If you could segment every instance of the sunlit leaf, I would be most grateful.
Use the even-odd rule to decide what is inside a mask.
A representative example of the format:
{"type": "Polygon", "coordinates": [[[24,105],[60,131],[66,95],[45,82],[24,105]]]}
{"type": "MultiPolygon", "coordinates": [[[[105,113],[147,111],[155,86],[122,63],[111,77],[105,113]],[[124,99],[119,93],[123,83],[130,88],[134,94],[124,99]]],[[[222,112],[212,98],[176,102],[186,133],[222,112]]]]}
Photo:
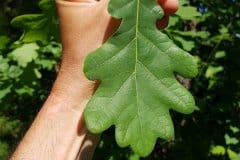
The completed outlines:
{"type": "Polygon", "coordinates": [[[214,155],[224,155],[226,152],[225,148],[222,146],[216,146],[212,147],[212,148],[210,152],[214,155]]]}
{"type": "Polygon", "coordinates": [[[240,156],[235,152],[229,148],[227,150],[228,156],[230,160],[239,160],[240,156]]]}
{"type": "Polygon", "coordinates": [[[10,53],[10,57],[14,60],[17,61],[20,66],[25,67],[26,67],[28,63],[37,58],[38,54],[37,49],[38,51],[39,47],[36,43],[32,43],[28,44],[25,44],[18,48],[14,50],[10,53]]]}
{"type": "Polygon", "coordinates": [[[235,137],[231,137],[227,134],[225,134],[224,139],[225,137],[225,141],[227,145],[235,145],[239,143],[239,140],[236,138],[235,137]]]}
{"type": "Polygon", "coordinates": [[[92,80],[101,80],[101,84],[88,104],[85,110],[85,119],[88,129],[94,133],[99,133],[109,128],[110,126],[115,125],[116,129],[116,140],[119,145],[123,147],[130,145],[135,152],[142,156],[147,156],[152,150],[158,137],[165,139],[170,139],[174,137],[174,130],[171,118],[169,112],[170,109],[187,114],[193,112],[195,105],[194,100],[190,93],[175,79],[175,72],[186,77],[194,77],[197,73],[197,65],[193,57],[178,47],[164,34],[159,31],[155,25],[156,20],[163,16],[163,11],[155,1],[143,0],[120,0],[122,1],[111,0],[109,4],[109,11],[115,18],[122,18],[122,24],[118,30],[103,46],[92,53],[86,58],[84,66],[84,71],[87,77],[92,80]]]}
{"type": "Polygon", "coordinates": [[[196,7],[188,6],[184,6],[186,7],[181,7],[176,13],[176,15],[180,16],[182,19],[189,20],[193,19],[198,16],[200,16],[202,15],[198,12],[196,7]]]}

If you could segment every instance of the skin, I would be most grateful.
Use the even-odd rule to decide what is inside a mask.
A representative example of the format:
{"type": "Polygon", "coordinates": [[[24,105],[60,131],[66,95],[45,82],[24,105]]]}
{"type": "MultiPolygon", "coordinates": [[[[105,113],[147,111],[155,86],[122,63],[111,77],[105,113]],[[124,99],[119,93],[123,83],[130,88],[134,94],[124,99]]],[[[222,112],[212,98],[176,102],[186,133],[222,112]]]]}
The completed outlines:
{"type": "MultiPolygon", "coordinates": [[[[63,51],[61,67],[55,82],[47,99],[31,126],[10,159],[15,160],[72,160],[76,159],[87,160],[91,159],[95,148],[99,138],[99,135],[93,135],[86,130],[83,118],[83,111],[87,103],[91,97],[97,86],[97,83],[92,81],[87,80],[82,71],[83,60],[87,54],[101,46],[106,40],[117,28],[120,22],[112,18],[107,12],[107,6],[108,0],[94,1],[96,0],[57,0],[57,5],[62,39],[63,51]]],[[[165,17],[157,22],[157,27],[161,29],[167,26],[169,16],[173,14],[178,8],[178,0],[158,0],[159,5],[164,9],[165,17]]]]}

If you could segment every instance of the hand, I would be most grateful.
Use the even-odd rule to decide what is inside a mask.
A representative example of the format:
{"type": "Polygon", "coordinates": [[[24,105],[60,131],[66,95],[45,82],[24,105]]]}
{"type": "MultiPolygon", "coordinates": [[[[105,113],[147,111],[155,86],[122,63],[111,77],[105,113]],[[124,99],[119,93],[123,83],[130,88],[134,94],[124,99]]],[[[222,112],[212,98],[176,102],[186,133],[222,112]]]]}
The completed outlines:
{"type": "MultiPolygon", "coordinates": [[[[98,136],[88,133],[85,127],[82,114],[87,103],[95,90],[97,83],[86,79],[82,69],[83,61],[86,55],[97,48],[118,28],[120,21],[112,18],[107,12],[107,4],[109,0],[102,0],[98,1],[92,0],[57,0],[57,5],[59,17],[62,40],[63,52],[61,68],[54,84],[51,92],[47,100],[35,119],[32,125],[19,145],[10,160],[18,160],[22,159],[35,160],[42,159],[46,160],[55,159],[60,160],[87,159],[91,159],[93,152],[98,140],[98,136]]],[[[175,12],[178,8],[178,0],[157,0],[164,10],[165,16],[160,20],[157,23],[158,28],[162,29],[167,25],[169,16],[175,12]]]]}

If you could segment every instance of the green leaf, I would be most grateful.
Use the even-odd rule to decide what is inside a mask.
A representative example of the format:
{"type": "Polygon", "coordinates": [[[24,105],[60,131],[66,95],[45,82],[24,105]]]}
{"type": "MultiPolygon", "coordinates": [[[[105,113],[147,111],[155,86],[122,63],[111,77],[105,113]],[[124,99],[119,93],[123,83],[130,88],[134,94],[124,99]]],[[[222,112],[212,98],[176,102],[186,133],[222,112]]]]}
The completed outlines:
{"type": "Polygon", "coordinates": [[[182,6],[190,4],[189,3],[189,1],[187,0],[179,0],[179,5],[182,6]]]}
{"type": "Polygon", "coordinates": [[[9,67],[7,72],[8,78],[12,78],[15,79],[19,77],[23,72],[20,68],[19,66],[15,66],[13,65],[9,67]]]}
{"type": "Polygon", "coordinates": [[[13,137],[17,137],[21,126],[21,122],[18,120],[12,120],[8,117],[2,116],[0,116],[0,133],[1,133],[0,137],[3,136],[7,135],[8,134],[12,135],[13,137]]]}
{"type": "Polygon", "coordinates": [[[129,156],[129,160],[139,160],[140,159],[139,155],[135,154],[133,154],[129,156]]]}
{"type": "Polygon", "coordinates": [[[169,18],[168,28],[171,27],[176,26],[174,25],[178,25],[177,24],[180,20],[178,16],[174,15],[169,18]]]}
{"type": "Polygon", "coordinates": [[[240,156],[235,152],[229,148],[227,150],[228,156],[230,160],[239,160],[239,158],[240,156]]]}
{"type": "Polygon", "coordinates": [[[188,41],[183,38],[179,36],[174,36],[174,39],[179,42],[180,42],[184,50],[189,51],[191,51],[195,46],[195,45],[194,41],[188,41]]]}
{"type": "Polygon", "coordinates": [[[42,9],[45,13],[48,13],[55,14],[56,9],[55,5],[55,1],[51,0],[42,0],[39,2],[39,6],[41,10],[42,9]]]}
{"type": "Polygon", "coordinates": [[[217,53],[216,51],[215,58],[224,58],[226,56],[226,52],[224,51],[218,51],[217,53]]]}
{"type": "Polygon", "coordinates": [[[23,15],[15,17],[11,22],[12,25],[16,27],[27,29],[39,29],[46,25],[47,19],[44,14],[25,14],[27,15],[23,15]]]}
{"type": "Polygon", "coordinates": [[[203,31],[185,31],[183,32],[181,31],[176,30],[174,31],[173,32],[183,36],[195,38],[196,37],[203,38],[203,39],[208,37],[209,36],[209,32],[203,31]]]}
{"type": "Polygon", "coordinates": [[[159,31],[155,25],[156,20],[163,16],[163,12],[155,0],[120,0],[122,1],[110,0],[108,8],[109,12],[116,18],[122,18],[122,24],[118,30],[103,46],[92,53],[85,59],[84,70],[87,77],[91,80],[101,80],[100,85],[87,106],[84,113],[87,126],[90,131],[94,133],[99,133],[109,128],[110,126],[115,125],[116,129],[116,140],[119,145],[123,147],[130,145],[135,152],[142,156],[147,156],[152,150],[158,137],[165,139],[171,139],[174,135],[174,130],[171,118],[169,112],[170,109],[187,114],[193,112],[195,105],[193,97],[175,78],[175,72],[187,77],[194,77],[197,73],[197,65],[192,56],[180,49],[164,34],[159,31]]]}
{"type": "Polygon", "coordinates": [[[8,151],[10,147],[9,146],[7,143],[0,141],[0,159],[7,159],[8,154],[9,155],[8,151]]]}
{"type": "Polygon", "coordinates": [[[223,25],[221,25],[219,31],[221,34],[225,34],[229,32],[227,27],[223,25]]]}
{"type": "Polygon", "coordinates": [[[224,139],[225,137],[225,141],[227,145],[235,145],[239,143],[239,140],[236,138],[235,137],[231,137],[227,134],[225,134],[224,139]]]}
{"type": "Polygon", "coordinates": [[[217,145],[217,146],[212,147],[210,152],[214,155],[225,155],[226,151],[224,147],[222,146],[217,145]]]}
{"type": "Polygon", "coordinates": [[[14,50],[10,53],[10,57],[14,60],[17,61],[19,66],[26,67],[28,63],[37,58],[38,54],[37,49],[38,51],[39,47],[36,43],[31,43],[29,44],[25,44],[18,48],[14,50]]]}
{"type": "Polygon", "coordinates": [[[0,91],[0,103],[2,98],[3,99],[7,94],[9,94],[11,92],[11,88],[12,86],[11,85],[5,88],[2,88],[1,86],[0,91]]]}
{"type": "Polygon", "coordinates": [[[221,66],[215,66],[217,67],[213,66],[209,66],[206,71],[205,77],[209,78],[213,78],[216,74],[224,70],[225,69],[221,66]]]}
{"type": "Polygon", "coordinates": [[[27,14],[18,16],[14,18],[11,22],[12,25],[16,27],[24,29],[24,33],[21,39],[23,42],[28,43],[39,41],[44,44],[46,44],[52,39],[50,38],[55,38],[55,40],[58,40],[59,38],[58,21],[57,23],[56,12],[55,1],[49,0],[41,0],[39,3],[39,7],[41,8],[43,13],[39,14],[27,14]]]}
{"type": "Polygon", "coordinates": [[[22,41],[26,43],[36,42],[37,41],[42,41],[40,42],[45,43],[49,40],[50,36],[50,28],[48,22],[48,17],[45,16],[47,15],[41,14],[25,14],[27,15],[22,15],[17,17],[12,20],[12,25],[16,27],[22,28],[24,29],[24,33],[22,37],[22,41]]]}
{"type": "Polygon", "coordinates": [[[234,126],[230,126],[230,130],[234,133],[236,134],[236,133],[240,132],[240,129],[239,128],[234,126]]]}
{"type": "Polygon", "coordinates": [[[198,12],[196,7],[189,6],[185,6],[180,8],[179,9],[176,13],[176,16],[177,14],[180,18],[181,16],[181,19],[187,20],[191,20],[195,18],[196,17],[197,17],[202,15],[198,12]]]}
{"type": "Polygon", "coordinates": [[[25,94],[33,96],[34,92],[34,89],[29,87],[30,86],[23,85],[25,86],[23,86],[20,88],[16,88],[15,91],[18,95],[24,95],[25,94]]]}
{"type": "Polygon", "coordinates": [[[224,40],[228,41],[232,41],[233,40],[230,34],[229,33],[225,33],[223,34],[219,34],[214,36],[209,39],[206,43],[211,43],[209,44],[214,43],[218,43],[224,40]]]}
{"type": "Polygon", "coordinates": [[[36,63],[37,64],[44,68],[44,69],[51,70],[54,66],[55,63],[57,63],[53,60],[44,59],[42,60],[37,60],[36,63]]]}
{"type": "Polygon", "coordinates": [[[9,42],[10,42],[10,38],[9,38],[6,36],[0,36],[0,50],[4,49],[9,42]]]}
{"type": "Polygon", "coordinates": [[[25,32],[23,37],[22,40],[25,43],[29,43],[33,42],[40,41],[44,43],[46,43],[49,38],[49,34],[45,34],[49,32],[49,29],[47,28],[41,28],[43,29],[31,30],[25,32]]]}
{"type": "Polygon", "coordinates": [[[0,75],[1,76],[1,74],[8,72],[7,71],[9,67],[8,61],[10,60],[7,59],[2,57],[4,56],[0,55],[0,73],[1,73],[0,75]]]}

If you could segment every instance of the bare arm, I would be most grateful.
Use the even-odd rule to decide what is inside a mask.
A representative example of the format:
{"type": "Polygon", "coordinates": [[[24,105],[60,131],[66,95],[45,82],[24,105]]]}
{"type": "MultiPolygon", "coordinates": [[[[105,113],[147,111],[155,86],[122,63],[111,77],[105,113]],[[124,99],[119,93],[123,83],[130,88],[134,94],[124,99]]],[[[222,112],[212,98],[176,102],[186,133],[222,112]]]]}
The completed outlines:
{"type": "Polygon", "coordinates": [[[84,57],[103,43],[104,38],[110,31],[105,29],[109,27],[108,26],[111,19],[106,10],[106,1],[99,5],[98,2],[81,3],[77,2],[77,3],[59,0],[57,0],[63,48],[63,59],[60,71],[57,78],[50,95],[30,128],[11,159],[14,160],[36,160],[42,159],[43,160],[71,160],[76,159],[79,150],[79,146],[82,146],[80,150],[84,150],[83,147],[93,149],[88,153],[93,153],[93,151],[97,141],[86,141],[91,135],[86,130],[83,120],[82,112],[87,102],[93,93],[95,86],[95,82],[89,81],[85,78],[82,69],[82,65],[84,57]],[[103,18],[97,26],[92,25],[98,21],[98,16],[103,18]],[[91,147],[86,147],[86,144],[93,146],[91,147]]]}

